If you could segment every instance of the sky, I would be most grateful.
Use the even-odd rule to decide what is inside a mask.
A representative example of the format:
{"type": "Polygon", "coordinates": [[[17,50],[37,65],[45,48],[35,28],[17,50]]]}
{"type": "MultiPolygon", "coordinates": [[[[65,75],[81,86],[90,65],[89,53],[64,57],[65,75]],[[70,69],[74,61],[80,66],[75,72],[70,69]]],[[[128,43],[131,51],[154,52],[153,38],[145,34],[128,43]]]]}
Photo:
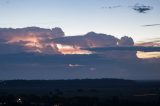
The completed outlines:
{"type": "Polygon", "coordinates": [[[143,25],[156,24],[160,24],[160,0],[0,0],[0,27],[3,28],[9,27],[18,28],[32,26],[36,26],[46,28],[61,27],[64,31],[67,36],[81,35],[91,31],[96,31],[94,32],[101,33],[110,34],[115,36],[119,38],[125,35],[130,36],[136,41],[142,41],[153,38],[160,38],[160,25],[154,26],[148,26],[144,27],[143,25]],[[134,10],[133,7],[137,4],[148,6],[150,6],[154,9],[147,11],[145,13],[141,13],[134,10]]]}

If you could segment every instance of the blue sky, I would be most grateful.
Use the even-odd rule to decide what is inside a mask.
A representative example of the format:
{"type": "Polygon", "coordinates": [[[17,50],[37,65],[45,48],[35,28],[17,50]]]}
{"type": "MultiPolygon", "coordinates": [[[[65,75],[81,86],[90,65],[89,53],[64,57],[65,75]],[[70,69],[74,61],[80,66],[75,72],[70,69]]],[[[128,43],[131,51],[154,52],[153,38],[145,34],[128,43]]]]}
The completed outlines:
{"type": "Polygon", "coordinates": [[[160,38],[160,26],[144,27],[141,25],[152,24],[160,24],[160,0],[0,0],[0,28],[7,27],[11,27],[15,28],[31,26],[37,26],[46,28],[61,27],[64,31],[66,35],[75,35],[84,34],[90,31],[94,31],[98,33],[102,33],[109,34],[119,37],[126,35],[132,37],[135,41],[139,41],[148,39],[153,38],[160,38]],[[147,13],[138,13],[131,8],[137,3],[144,5],[148,5],[153,7],[153,10],[147,11],[147,13]],[[116,6],[120,6],[122,7],[109,9],[110,8],[103,8],[101,7],[116,6]]]}

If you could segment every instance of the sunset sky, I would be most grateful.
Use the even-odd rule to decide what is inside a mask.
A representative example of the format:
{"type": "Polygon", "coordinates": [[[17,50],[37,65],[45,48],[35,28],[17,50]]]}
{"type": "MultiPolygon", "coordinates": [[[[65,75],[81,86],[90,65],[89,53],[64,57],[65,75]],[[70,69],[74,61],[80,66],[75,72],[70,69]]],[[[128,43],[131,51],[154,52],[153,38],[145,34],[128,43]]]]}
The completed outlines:
{"type": "Polygon", "coordinates": [[[2,28],[11,27],[15,28],[33,26],[37,26],[45,28],[61,27],[64,31],[66,35],[75,35],[84,34],[90,31],[94,31],[100,33],[110,34],[115,36],[119,38],[125,35],[130,36],[136,41],[143,41],[152,38],[160,38],[160,25],[152,26],[142,26],[145,25],[156,24],[160,24],[160,0],[0,0],[0,27],[2,28]],[[140,13],[134,10],[133,8],[136,4],[149,6],[153,8],[145,13],[140,13]]]}

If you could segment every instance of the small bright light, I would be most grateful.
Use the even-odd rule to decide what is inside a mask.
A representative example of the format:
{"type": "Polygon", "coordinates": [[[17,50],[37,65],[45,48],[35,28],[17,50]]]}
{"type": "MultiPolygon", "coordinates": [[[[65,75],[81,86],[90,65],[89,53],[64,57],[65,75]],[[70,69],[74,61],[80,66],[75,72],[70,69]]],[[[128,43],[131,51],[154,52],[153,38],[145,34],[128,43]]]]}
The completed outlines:
{"type": "Polygon", "coordinates": [[[59,106],[59,104],[55,104],[52,106],[59,106]]]}
{"type": "Polygon", "coordinates": [[[17,103],[22,103],[22,99],[20,98],[18,98],[17,101],[17,103]]]}
{"type": "Polygon", "coordinates": [[[69,67],[79,67],[83,65],[77,64],[69,64],[69,67]]]}

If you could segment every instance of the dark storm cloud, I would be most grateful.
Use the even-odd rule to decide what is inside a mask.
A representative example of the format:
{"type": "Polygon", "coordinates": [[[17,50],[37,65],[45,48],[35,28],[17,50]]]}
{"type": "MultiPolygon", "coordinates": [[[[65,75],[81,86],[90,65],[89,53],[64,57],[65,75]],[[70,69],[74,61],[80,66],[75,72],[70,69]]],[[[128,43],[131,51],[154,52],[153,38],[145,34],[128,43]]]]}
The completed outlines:
{"type": "Polygon", "coordinates": [[[149,47],[137,46],[133,46],[131,47],[108,47],[94,48],[85,48],[83,49],[88,50],[98,52],[113,51],[139,51],[150,52],[154,52],[158,51],[156,52],[160,51],[160,47],[149,47]]]}
{"type": "Polygon", "coordinates": [[[25,52],[23,51],[28,50],[26,48],[22,46],[18,43],[19,44],[13,44],[15,45],[10,44],[0,43],[0,54],[11,54],[25,52]]]}
{"type": "MultiPolygon", "coordinates": [[[[79,46],[85,48],[89,48],[86,50],[96,51],[97,54],[83,55],[62,55],[56,53],[52,54],[32,53],[34,52],[29,53],[23,52],[29,49],[21,46],[31,42],[29,41],[21,41],[13,43],[6,43],[5,36],[9,37],[13,35],[7,35],[9,34],[15,33],[15,31],[7,32],[11,30],[4,29],[0,29],[1,34],[0,45],[0,79],[69,79],[98,78],[114,78],[137,79],[159,79],[160,74],[159,69],[160,64],[159,60],[152,60],[152,63],[138,59],[136,56],[136,50],[150,51],[156,50],[160,51],[160,48],[150,47],[151,48],[139,47],[134,47],[134,42],[132,38],[125,36],[119,39],[111,35],[102,34],[98,34],[93,32],[88,33],[82,36],[66,37],[59,35],[58,31],[54,31],[54,34],[57,34],[58,38],[46,39],[47,34],[43,35],[41,32],[39,35],[39,29],[35,28],[38,32],[36,36],[44,36],[45,40],[39,42],[43,44],[53,42],[65,45],[79,46]],[[100,54],[99,51],[104,53],[105,55],[100,54]]],[[[27,36],[26,32],[31,32],[35,31],[34,27],[28,30],[22,31],[23,33],[16,32],[17,33],[15,35],[19,34],[19,36],[27,36]]],[[[48,47],[48,50],[51,50],[53,48],[48,47]]],[[[47,49],[45,46],[45,51],[47,49]]],[[[31,49],[36,49],[35,47],[31,49]]]]}
{"type": "Polygon", "coordinates": [[[53,39],[53,41],[59,44],[66,45],[76,46],[83,47],[99,47],[112,46],[116,46],[118,41],[119,41],[119,39],[111,35],[102,34],[100,33],[90,32],[84,35],[78,36],[76,36],[62,37],[53,39]]]}
{"type": "Polygon", "coordinates": [[[10,54],[0,55],[0,79],[70,79],[97,78],[114,78],[135,79],[159,79],[160,71],[159,73],[160,64],[159,60],[152,60],[152,62],[145,60],[139,60],[133,59],[129,60],[117,59],[111,59],[105,58],[101,56],[95,55],[48,55],[20,53],[18,54],[10,54]],[[82,66],[80,67],[70,67],[70,64],[77,64],[82,66]]]}
{"type": "Polygon", "coordinates": [[[7,54],[7,49],[8,51],[8,53],[29,52],[37,52],[47,54],[57,54],[61,53],[59,52],[57,47],[56,44],[67,45],[69,45],[73,47],[85,48],[100,47],[120,46],[133,46],[134,44],[134,42],[132,38],[125,36],[120,39],[117,38],[112,35],[108,35],[100,33],[90,32],[84,35],[78,36],[70,36],[64,37],[64,33],[61,28],[46,29],[37,27],[27,27],[25,28],[18,28],[14,29],[10,28],[0,28],[0,38],[1,44],[0,42],[1,49],[0,53],[3,54],[1,53],[7,54]]]}
{"type": "Polygon", "coordinates": [[[60,54],[54,55],[46,55],[34,53],[16,53],[14,54],[0,54],[0,64],[6,64],[10,63],[15,64],[35,64],[33,63],[42,64],[46,64],[61,65],[68,64],[66,65],[73,64],[83,64],[87,65],[90,64],[91,61],[97,61],[101,63],[105,62],[104,61],[100,61],[102,62],[99,61],[103,59],[99,56],[95,54],[87,55],[58,55],[60,54]]]}

